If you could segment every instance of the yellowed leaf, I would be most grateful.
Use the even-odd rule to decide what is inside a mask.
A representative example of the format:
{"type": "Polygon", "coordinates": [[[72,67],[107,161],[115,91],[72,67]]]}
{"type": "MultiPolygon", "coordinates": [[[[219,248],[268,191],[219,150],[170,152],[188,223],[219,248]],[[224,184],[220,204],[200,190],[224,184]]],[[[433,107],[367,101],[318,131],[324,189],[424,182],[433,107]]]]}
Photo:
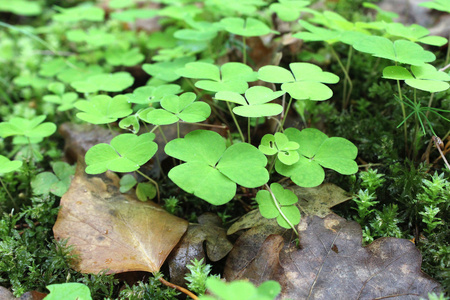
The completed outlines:
{"type": "Polygon", "coordinates": [[[84,171],[85,165],[79,161],[75,176],[68,191],[61,199],[61,207],[53,231],[57,239],[68,239],[68,244],[74,246],[74,250],[79,256],[74,268],[83,273],[97,273],[107,268],[109,273],[118,273],[130,271],[144,271],[153,272],[158,271],[171,251],[178,242],[186,230],[188,225],[186,221],[170,214],[151,201],[144,202],[138,201],[135,196],[119,193],[119,178],[113,173],[108,172],[100,176],[87,176],[84,171]]]}

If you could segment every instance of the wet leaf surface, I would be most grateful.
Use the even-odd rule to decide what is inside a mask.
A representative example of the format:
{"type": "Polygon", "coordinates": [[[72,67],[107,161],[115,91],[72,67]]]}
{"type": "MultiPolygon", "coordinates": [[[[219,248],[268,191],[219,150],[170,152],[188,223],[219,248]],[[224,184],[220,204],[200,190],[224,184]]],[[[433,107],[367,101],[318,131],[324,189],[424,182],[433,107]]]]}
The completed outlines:
{"type": "Polygon", "coordinates": [[[291,235],[270,234],[267,230],[260,229],[258,234],[255,227],[243,234],[237,241],[227,261],[226,280],[247,279],[257,284],[269,279],[278,281],[282,286],[281,299],[382,299],[386,298],[403,299],[419,299],[426,296],[430,292],[440,292],[440,285],[421,271],[421,255],[414,245],[408,240],[392,238],[382,238],[365,247],[361,247],[362,233],[360,226],[355,222],[346,220],[331,213],[323,219],[316,216],[305,216],[297,227],[300,235],[300,249],[296,246],[291,235]],[[244,253],[245,261],[240,262],[242,256],[238,253],[244,253]],[[250,252],[248,248],[253,244],[250,252]],[[248,256],[251,251],[253,256],[248,256]]]}
{"type": "Polygon", "coordinates": [[[115,174],[108,172],[101,176],[87,176],[84,171],[85,165],[79,161],[75,176],[68,191],[61,199],[61,207],[53,231],[57,239],[69,239],[68,245],[74,245],[74,251],[80,256],[74,267],[79,271],[85,273],[96,273],[107,268],[109,273],[117,273],[131,271],[144,271],[153,272],[158,271],[168,255],[178,242],[186,230],[187,222],[172,215],[150,201],[140,202],[134,196],[119,193],[119,180],[115,174]]]}
{"type": "Polygon", "coordinates": [[[225,257],[231,250],[233,246],[231,242],[227,238],[226,232],[222,225],[221,219],[217,215],[210,213],[206,213],[198,217],[199,224],[190,224],[186,233],[180,242],[171,254],[168,260],[171,279],[171,282],[176,284],[183,285],[185,282],[184,277],[189,271],[186,265],[191,264],[191,260],[195,259],[199,260],[205,257],[205,248],[208,259],[214,262],[218,261],[225,257]]]}

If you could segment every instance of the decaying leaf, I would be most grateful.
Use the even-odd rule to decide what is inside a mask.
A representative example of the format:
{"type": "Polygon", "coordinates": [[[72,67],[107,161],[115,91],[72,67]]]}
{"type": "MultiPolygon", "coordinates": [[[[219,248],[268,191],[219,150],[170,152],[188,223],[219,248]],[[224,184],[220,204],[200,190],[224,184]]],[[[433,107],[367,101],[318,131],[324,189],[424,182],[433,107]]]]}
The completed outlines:
{"type": "Polygon", "coordinates": [[[184,285],[185,281],[184,277],[189,271],[186,265],[191,264],[191,260],[196,259],[200,260],[200,259],[205,257],[204,242],[206,242],[206,253],[209,259],[214,262],[224,258],[231,250],[233,246],[228,240],[225,230],[222,226],[222,221],[217,215],[210,213],[205,213],[198,217],[199,224],[190,224],[186,233],[183,237],[181,241],[173,251],[168,259],[171,282],[180,285],[184,285]]]}
{"type": "Polygon", "coordinates": [[[299,198],[299,205],[300,209],[304,214],[309,215],[315,215],[320,217],[324,217],[331,213],[330,208],[351,199],[348,194],[344,190],[337,186],[331,183],[325,183],[317,187],[309,188],[305,188],[294,185],[295,186],[288,186],[287,189],[289,189],[296,194],[299,198]]]}
{"type": "Polygon", "coordinates": [[[79,254],[79,258],[74,267],[79,271],[85,273],[97,273],[107,268],[109,273],[117,273],[129,271],[144,271],[153,272],[158,271],[168,255],[178,242],[188,226],[187,222],[172,215],[150,201],[144,202],[139,201],[133,196],[119,193],[119,180],[115,174],[108,171],[102,176],[89,176],[84,173],[85,164],[79,161],[75,176],[69,189],[61,200],[61,208],[53,229],[56,239],[69,239],[68,244],[74,246],[75,253],[79,254]]]}
{"type": "Polygon", "coordinates": [[[235,254],[246,250],[249,243],[244,240],[255,236],[247,234],[252,229],[241,235],[229,256],[225,276],[227,280],[248,279],[258,285],[265,280],[277,280],[282,286],[281,299],[383,299],[387,298],[404,299],[418,299],[422,297],[427,297],[428,292],[439,292],[441,288],[438,283],[421,271],[421,256],[414,244],[407,240],[394,238],[382,238],[365,247],[361,247],[362,233],[360,226],[355,222],[346,220],[334,214],[330,214],[323,219],[316,216],[305,216],[297,228],[300,235],[300,249],[294,244],[292,236],[280,236],[266,233],[266,237],[250,260],[247,256],[245,263],[238,263],[240,256],[235,254]]]}

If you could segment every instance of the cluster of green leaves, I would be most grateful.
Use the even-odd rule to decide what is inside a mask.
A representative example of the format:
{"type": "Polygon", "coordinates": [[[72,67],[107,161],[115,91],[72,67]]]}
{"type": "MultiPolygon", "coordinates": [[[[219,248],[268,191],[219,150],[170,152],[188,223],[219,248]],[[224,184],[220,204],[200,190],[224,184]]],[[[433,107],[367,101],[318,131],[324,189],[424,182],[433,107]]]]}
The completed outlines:
{"type": "MultiPolygon", "coordinates": [[[[28,180],[27,194],[62,196],[70,183],[73,167],[61,162],[45,164],[44,156],[58,157],[42,150],[60,123],[67,120],[108,126],[111,130],[122,129],[132,133],[121,133],[109,142],[93,146],[86,154],[87,174],[99,174],[109,170],[121,173],[137,172],[149,181],[142,182],[136,174],[127,174],[121,177],[121,192],[128,192],[135,186],[137,197],[143,201],[159,195],[159,184],[141,171],[141,167],[155,157],[159,150],[174,159],[168,176],[179,188],[215,206],[228,205],[221,213],[225,220],[230,201],[235,198],[239,187],[256,190],[256,201],[262,215],[267,218],[275,218],[280,226],[294,229],[300,221],[297,196],[274,181],[282,176],[303,187],[315,187],[325,180],[326,168],[347,176],[359,171],[355,160],[359,150],[347,138],[360,144],[365,157],[383,159],[392,155],[394,146],[402,145],[394,131],[385,130],[381,124],[395,128],[378,114],[393,93],[390,84],[373,82],[376,71],[385,78],[395,80],[401,109],[392,109],[393,120],[404,127],[404,144],[410,142],[416,155],[423,134],[444,135],[448,129],[440,123],[447,110],[432,107],[433,99],[440,102],[448,94],[450,77],[446,71],[438,69],[437,56],[421,45],[441,46],[447,42],[445,38],[430,36],[428,30],[418,25],[406,26],[392,21],[395,16],[368,2],[365,6],[378,11],[377,20],[364,22],[360,16],[350,22],[337,12],[322,12],[309,8],[310,1],[280,1],[270,4],[264,1],[206,1],[201,8],[190,1],[163,1],[156,9],[134,1],[111,1],[107,3],[110,14],[92,3],[80,3],[71,7],[44,7],[41,2],[19,1],[9,4],[0,4],[0,10],[23,15],[42,15],[44,27],[14,27],[1,23],[10,30],[0,33],[0,61],[4,64],[0,84],[0,94],[6,105],[1,107],[0,135],[4,144],[0,149],[0,175],[9,179],[3,188],[17,207],[18,184],[11,179],[14,171],[34,167],[47,170],[28,180]],[[325,49],[313,49],[309,63],[290,56],[278,65],[265,65],[255,71],[248,57],[247,39],[280,32],[273,30],[269,13],[291,24],[294,37],[307,42],[324,42],[325,49]],[[329,119],[340,120],[340,129],[330,128],[344,137],[330,137],[313,127],[300,130],[284,126],[292,105],[306,124],[309,113],[325,113],[329,119]],[[363,121],[349,124],[344,113],[330,116],[336,108],[322,102],[333,97],[333,92],[342,89],[343,111],[350,105],[363,121]],[[212,123],[218,120],[228,125],[232,132],[220,134],[210,130],[194,130],[182,136],[180,129],[183,123],[212,123]],[[270,118],[279,124],[263,136],[259,146],[252,142],[252,129],[270,118]],[[136,20],[158,17],[158,30],[150,34],[137,30],[136,20]],[[329,59],[330,55],[338,64],[330,70],[322,70],[314,59],[329,59]],[[364,95],[371,90],[382,104],[354,98],[357,91],[364,95]],[[134,77],[133,67],[140,67],[151,77],[146,83],[134,77]],[[167,125],[176,124],[177,138],[167,140],[164,134],[167,125]],[[162,134],[166,145],[156,144],[156,129],[162,134]],[[339,83],[338,72],[344,75],[342,85],[331,88],[327,85],[339,83]],[[55,55],[36,55],[36,51],[51,52],[55,55]],[[247,121],[247,134],[240,128],[247,121]],[[408,121],[414,115],[414,128],[408,121]],[[234,140],[237,131],[241,140],[234,140]]],[[[440,196],[422,190],[415,213],[400,217],[398,203],[385,203],[377,198],[377,191],[383,189],[383,177],[375,172],[362,173],[355,199],[358,216],[354,218],[362,224],[366,241],[389,234],[404,236],[398,225],[402,220],[420,218],[425,232],[429,234],[441,228],[445,221],[443,204],[437,200],[440,196]]],[[[233,288],[211,282],[211,290],[218,295],[233,295],[233,288]]],[[[179,200],[169,196],[166,207],[174,212],[179,211],[179,200]]],[[[254,297],[274,286],[269,284],[261,290],[246,286],[254,297]]],[[[424,6],[445,10],[445,1],[435,1],[424,6]]],[[[140,286],[151,294],[158,283],[140,286]]],[[[336,8],[349,6],[349,1],[340,1],[336,8]]],[[[140,292],[128,289],[130,297],[140,292]]]]}

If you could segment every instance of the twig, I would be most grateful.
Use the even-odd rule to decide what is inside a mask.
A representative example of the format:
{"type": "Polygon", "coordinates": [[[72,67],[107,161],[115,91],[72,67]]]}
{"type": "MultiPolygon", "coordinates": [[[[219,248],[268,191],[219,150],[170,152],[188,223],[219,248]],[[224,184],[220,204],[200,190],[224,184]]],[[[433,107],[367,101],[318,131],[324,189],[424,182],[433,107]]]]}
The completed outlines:
{"type": "Polygon", "coordinates": [[[174,284],[167,281],[161,277],[158,280],[163,284],[171,288],[173,288],[183,293],[184,293],[193,299],[196,300],[198,299],[198,297],[190,291],[184,288],[174,284]]]}

